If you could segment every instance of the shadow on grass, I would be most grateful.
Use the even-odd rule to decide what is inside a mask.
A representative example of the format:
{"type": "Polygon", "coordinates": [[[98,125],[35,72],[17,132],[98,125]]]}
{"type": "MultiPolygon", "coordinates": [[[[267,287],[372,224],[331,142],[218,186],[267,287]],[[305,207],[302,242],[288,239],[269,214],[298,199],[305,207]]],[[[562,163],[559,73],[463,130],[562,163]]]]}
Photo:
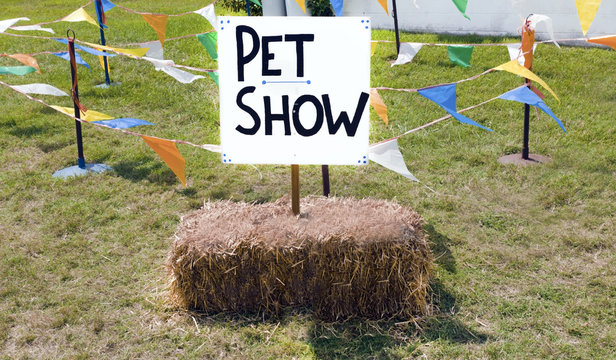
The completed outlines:
{"type": "Polygon", "coordinates": [[[178,180],[174,173],[162,163],[149,160],[143,161],[123,161],[113,164],[112,166],[116,173],[118,175],[126,179],[134,182],[138,182],[143,180],[147,180],[154,183],[159,183],[168,186],[175,185],[178,180]]]}
{"type": "Polygon", "coordinates": [[[456,262],[448,246],[452,243],[451,239],[443,235],[437,231],[432,224],[426,224],[423,230],[427,233],[431,251],[435,259],[435,263],[439,265],[444,269],[451,273],[456,273],[456,262]]]}
{"type": "Polygon", "coordinates": [[[494,43],[498,43],[511,42],[510,39],[515,37],[493,36],[488,36],[469,34],[470,35],[450,34],[437,34],[437,38],[438,42],[450,44],[463,44],[494,43]]]}

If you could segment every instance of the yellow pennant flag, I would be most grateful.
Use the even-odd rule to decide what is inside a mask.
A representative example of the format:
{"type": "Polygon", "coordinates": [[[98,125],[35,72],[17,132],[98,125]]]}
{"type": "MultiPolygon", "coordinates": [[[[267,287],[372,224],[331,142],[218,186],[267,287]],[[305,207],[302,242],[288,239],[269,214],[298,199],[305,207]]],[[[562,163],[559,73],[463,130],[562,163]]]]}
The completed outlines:
{"type": "Polygon", "coordinates": [[[85,42],[81,42],[84,44],[99,50],[103,50],[112,51],[128,55],[134,55],[132,56],[142,57],[146,54],[149,49],[150,48],[146,48],[126,49],[118,48],[85,42]]]}
{"type": "MultiPolygon", "coordinates": [[[[91,110],[87,110],[85,113],[80,110],[80,117],[82,120],[90,122],[90,121],[109,120],[114,119],[114,117],[95,111],[91,110]]],[[[49,105],[55,110],[66,114],[70,116],[74,116],[74,108],[70,107],[64,107],[53,105],[49,105]]]]}
{"type": "Polygon", "coordinates": [[[77,9],[77,10],[63,18],[59,21],[72,22],[76,22],[85,21],[99,27],[98,23],[82,8],[77,9]]]}
{"type": "Polygon", "coordinates": [[[29,55],[25,54],[13,54],[9,55],[5,55],[16,60],[28,66],[30,66],[36,69],[40,75],[41,71],[37,61],[35,58],[29,55]]]}
{"type": "Polygon", "coordinates": [[[581,27],[584,35],[587,33],[594,19],[599,7],[601,3],[601,0],[576,0],[576,5],[581,27]]]}
{"type": "Polygon", "coordinates": [[[388,125],[388,120],[387,107],[383,100],[376,89],[370,89],[370,104],[374,109],[379,117],[383,120],[386,125],[388,125]]]}
{"type": "Polygon", "coordinates": [[[185,160],[179,152],[174,142],[167,140],[160,139],[147,136],[141,136],[148,146],[150,146],[163,160],[170,168],[180,180],[184,186],[186,186],[185,171],[185,160]]]}
{"type": "Polygon", "coordinates": [[[371,56],[373,56],[376,50],[378,43],[379,42],[373,41],[371,43],[371,56]]]}
{"type": "Polygon", "coordinates": [[[387,0],[377,0],[381,5],[383,7],[387,14],[389,14],[388,11],[387,4],[387,0]]]}
{"type": "Polygon", "coordinates": [[[616,50],[616,35],[608,35],[610,36],[606,36],[591,38],[586,40],[587,42],[599,44],[608,46],[615,50],[616,50]]]}
{"type": "Polygon", "coordinates": [[[161,46],[164,46],[165,36],[166,33],[167,15],[142,14],[141,15],[143,18],[156,32],[158,36],[161,46]]]}
{"type": "Polygon", "coordinates": [[[495,70],[506,71],[534,81],[540,84],[550,92],[560,103],[560,99],[558,97],[548,85],[540,78],[531,71],[523,66],[519,64],[518,60],[515,59],[511,61],[503,64],[497,67],[493,68],[495,70]]]}
{"type": "Polygon", "coordinates": [[[305,0],[296,0],[298,4],[302,9],[304,13],[306,13],[305,2],[305,0]]]}

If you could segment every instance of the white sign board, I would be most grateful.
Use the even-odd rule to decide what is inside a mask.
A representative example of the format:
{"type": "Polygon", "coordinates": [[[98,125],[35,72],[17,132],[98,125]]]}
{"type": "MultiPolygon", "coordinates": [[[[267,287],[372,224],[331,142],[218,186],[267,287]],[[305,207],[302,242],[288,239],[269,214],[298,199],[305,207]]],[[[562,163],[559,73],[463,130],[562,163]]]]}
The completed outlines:
{"type": "Polygon", "coordinates": [[[220,118],[222,157],[224,163],[257,164],[303,164],[362,165],[367,163],[369,132],[370,52],[371,28],[369,18],[351,17],[312,18],[308,17],[229,17],[219,16],[218,41],[220,97],[220,118]]]}

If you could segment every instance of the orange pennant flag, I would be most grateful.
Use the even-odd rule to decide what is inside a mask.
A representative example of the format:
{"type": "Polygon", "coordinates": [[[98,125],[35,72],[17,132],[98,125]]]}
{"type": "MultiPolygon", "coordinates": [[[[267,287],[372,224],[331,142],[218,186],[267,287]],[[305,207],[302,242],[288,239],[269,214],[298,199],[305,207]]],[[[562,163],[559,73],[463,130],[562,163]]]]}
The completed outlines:
{"type": "Polygon", "coordinates": [[[29,55],[25,54],[10,54],[12,55],[7,55],[7,56],[16,60],[28,66],[30,66],[36,69],[39,74],[41,74],[41,70],[40,69],[36,59],[33,57],[29,55]]]}
{"type": "Polygon", "coordinates": [[[587,42],[599,44],[608,46],[615,50],[616,50],[616,35],[608,35],[610,36],[606,36],[591,38],[586,40],[587,42]]]}
{"type": "Polygon", "coordinates": [[[184,186],[186,186],[185,169],[185,160],[179,152],[174,142],[167,140],[160,139],[147,136],[141,136],[148,146],[150,146],[162,159],[170,168],[180,180],[184,186]]]}
{"type": "Polygon", "coordinates": [[[298,4],[302,9],[304,13],[306,13],[305,2],[305,0],[296,0],[296,1],[298,4]]]}
{"type": "Polygon", "coordinates": [[[388,125],[388,120],[387,107],[383,100],[376,89],[370,89],[370,104],[374,109],[379,117],[383,120],[386,125],[388,125]]]}
{"type": "Polygon", "coordinates": [[[387,14],[389,14],[388,11],[387,4],[387,0],[377,0],[381,5],[383,7],[387,14]]]}
{"type": "Polygon", "coordinates": [[[164,46],[165,36],[166,33],[167,15],[142,14],[141,15],[143,18],[156,32],[158,36],[161,46],[164,46]]]}

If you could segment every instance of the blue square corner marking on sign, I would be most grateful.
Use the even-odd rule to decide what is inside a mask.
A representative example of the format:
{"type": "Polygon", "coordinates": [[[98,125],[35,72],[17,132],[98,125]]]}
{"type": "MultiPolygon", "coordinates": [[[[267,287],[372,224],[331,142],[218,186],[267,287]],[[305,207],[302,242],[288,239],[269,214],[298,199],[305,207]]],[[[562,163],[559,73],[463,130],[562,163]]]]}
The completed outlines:
{"type": "Polygon", "coordinates": [[[362,27],[363,25],[365,30],[366,29],[370,30],[370,20],[369,18],[367,19],[362,19],[361,21],[362,27]]]}

